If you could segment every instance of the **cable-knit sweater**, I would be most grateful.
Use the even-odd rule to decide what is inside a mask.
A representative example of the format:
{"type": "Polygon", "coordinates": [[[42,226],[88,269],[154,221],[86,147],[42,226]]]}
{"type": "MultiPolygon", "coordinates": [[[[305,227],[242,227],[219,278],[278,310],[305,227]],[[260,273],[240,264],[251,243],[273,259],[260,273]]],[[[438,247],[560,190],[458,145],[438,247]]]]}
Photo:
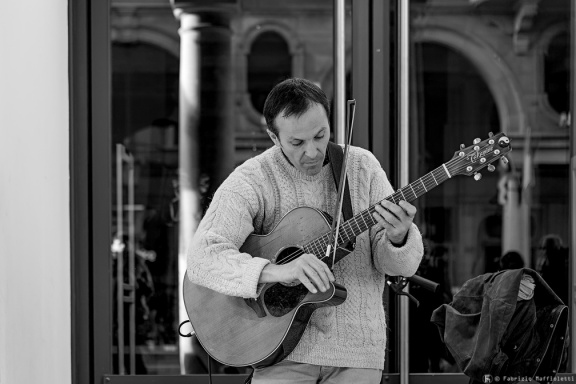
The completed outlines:
{"type": "MultiPolygon", "coordinates": [[[[287,161],[280,148],[275,146],[260,155],[250,159],[235,169],[218,189],[192,240],[188,253],[188,276],[193,282],[225,294],[248,298],[257,297],[259,275],[269,260],[238,252],[246,238],[252,233],[265,234],[270,232],[286,213],[297,207],[308,206],[333,214],[337,198],[336,188],[330,164],[325,164],[317,175],[309,176],[299,171],[287,161]]],[[[409,231],[406,243],[401,247],[394,247],[387,238],[385,229],[377,232],[374,228],[357,237],[355,250],[335,265],[333,271],[337,283],[344,285],[348,292],[346,301],[338,306],[318,309],[313,314],[299,343],[287,359],[298,362],[330,366],[383,369],[386,341],[386,322],[382,299],[385,282],[385,274],[411,276],[416,272],[423,254],[421,233],[413,223],[409,231]]],[[[377,159],[368,151],[358,147],[350,147],[347,169],[354,215],[375,204],[394,192],[377,159]]]]}

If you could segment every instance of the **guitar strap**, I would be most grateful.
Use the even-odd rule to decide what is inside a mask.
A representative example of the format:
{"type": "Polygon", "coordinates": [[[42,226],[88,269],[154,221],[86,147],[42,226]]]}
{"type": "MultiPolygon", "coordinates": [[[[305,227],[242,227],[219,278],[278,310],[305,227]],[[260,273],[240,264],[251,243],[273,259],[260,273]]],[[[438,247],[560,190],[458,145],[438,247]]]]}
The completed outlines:
{"type": "MultiPolygon", "coordinates": [[[[337,189],[340,183],[340,178],[343,161],[343,150],[341,146],[330,141],[328,143],[328,154],[337,189]]],[[[344,192],[342,208],[342,213],[345,221],[353,217],[353,213],[349,188],[347,177],[344,186],[345,189],[344,192]]]]}

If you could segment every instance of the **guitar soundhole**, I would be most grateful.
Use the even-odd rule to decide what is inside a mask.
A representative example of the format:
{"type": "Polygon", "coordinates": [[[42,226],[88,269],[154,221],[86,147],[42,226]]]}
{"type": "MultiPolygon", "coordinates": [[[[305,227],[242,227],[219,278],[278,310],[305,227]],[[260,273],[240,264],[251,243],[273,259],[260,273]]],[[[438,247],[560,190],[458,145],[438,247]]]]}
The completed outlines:
{"type": "Polygon", "coordinates": [[[269,313],[275,317],[280,317],[285,315],[295,308],[304,298],[308,292],[308,290],[304,285],[300,284],[292,287],[288,287],[280,284],[275,284],[267,290],[264,295],[264,301],[269,313]]]}
{"type": "MultiPolygon", "coordinates": [[[[303,284],[291,285],[284,285],[277,283],[265,291],[264,296],[264,302],[270,314],[275,317],[280,317],[285,315],[294,309],[304,298],[308,294],[308,290],[303,284]]],[[[295,247],[291,247],[283,250],[276,258],[276,264],[280,264],[288,262],[290,258],[294,257],[296,254],[301,253],[299,249],[295,247]]]]}

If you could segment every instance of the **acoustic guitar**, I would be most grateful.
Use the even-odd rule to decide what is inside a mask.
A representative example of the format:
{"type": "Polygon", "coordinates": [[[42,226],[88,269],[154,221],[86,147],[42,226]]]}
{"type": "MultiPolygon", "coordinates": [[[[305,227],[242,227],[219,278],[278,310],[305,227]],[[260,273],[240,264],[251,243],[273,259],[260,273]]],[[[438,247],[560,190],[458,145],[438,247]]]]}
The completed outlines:
{"type": "MultiPolygon", "coordinates": [[[[312,314],[317,308],[339,305],[346,300],[347,293],[344,286],[334,282],[326,292],[311,293],[301,284],[290,286],[278,283],[266,283],[257,299],[247,299],[225,295],[208,288],[193,283],[185,276],[184,281],[184,301],[190,321],[200,343],[211,357],[225,365],[263,367],[276,364],[288,356],[298,343],[312,314]]],[[[239,250],[253,256],[267,259],[276,264],[286,263],[305,253],[312,253],[322,260],[330,243],[331,217],[327,213],[308,207],[298,207],[286,214],[268,235],[250,235],[239,250]]],[[[478,171],[487,166],[489,171],[495,170],[491,163],[498,159],[507,160],[504,156],[511,150],[509,138],[503,132],[481,141],[475,138],[473,145],[456,151],[452,159],[386,198],[395,203],[401,200],[412,201],[449,179],[458,175],[474,176],[477,181],[481,178],[478,171]]],[[[373,216],[375,205],[340,224],[335,263],[350,253],[351,249],[344,246],[377,223],[373,216]]]]}

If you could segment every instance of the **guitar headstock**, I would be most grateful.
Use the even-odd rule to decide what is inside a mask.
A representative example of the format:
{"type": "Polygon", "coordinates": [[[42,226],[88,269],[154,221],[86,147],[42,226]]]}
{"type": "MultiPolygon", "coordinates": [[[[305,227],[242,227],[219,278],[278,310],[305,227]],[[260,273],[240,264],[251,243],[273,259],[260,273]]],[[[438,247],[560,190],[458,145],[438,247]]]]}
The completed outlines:
{"type": "Polygon", "coordinates": [[[473,145],[466,147],[462,144],[460,150],[456,151],[452,159],[446,165],[451,175],[463,175],[470,176],[474,175],[475,181],[481,178],[480,170],[488,166],[488,171],[494,171],[495,167],[491,164],[500,158],[504,162],[508,161],[505,155],[511,151],[510,139],[503,133],[499,133],[495,135],[489,132],[489,137],[482,141],[478,138],[474,140],[473,145]]]}

